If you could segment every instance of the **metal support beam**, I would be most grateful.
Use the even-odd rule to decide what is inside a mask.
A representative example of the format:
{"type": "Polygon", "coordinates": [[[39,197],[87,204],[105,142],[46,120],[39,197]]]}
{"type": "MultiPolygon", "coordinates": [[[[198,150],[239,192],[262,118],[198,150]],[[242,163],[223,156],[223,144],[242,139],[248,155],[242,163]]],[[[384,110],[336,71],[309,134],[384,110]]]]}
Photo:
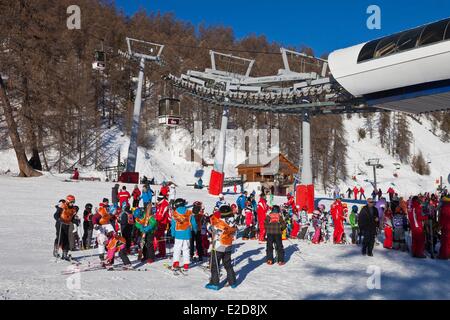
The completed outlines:
{"type": "Polygon", "coordinates": [[[301,171],[301,184],[306,185],[313,184],[312,168],[311,161],[311,145],[310,122],[309,111],[304,111],[302,115],[302,161],[300,165],[301,171]]]}
{"type": "Polygon", "coordinates": [[[128,156],[126,168],[126,172],[135,172],[137,155],[137,142],[140,116],[142,100],[142,91],[144,75],[145,63],[145,59],[143,56],[140,60],[138,82],[136,95],[134,103],[134,107],[132,125],[130,137],[130,142],[128,152],[128,156]]]}

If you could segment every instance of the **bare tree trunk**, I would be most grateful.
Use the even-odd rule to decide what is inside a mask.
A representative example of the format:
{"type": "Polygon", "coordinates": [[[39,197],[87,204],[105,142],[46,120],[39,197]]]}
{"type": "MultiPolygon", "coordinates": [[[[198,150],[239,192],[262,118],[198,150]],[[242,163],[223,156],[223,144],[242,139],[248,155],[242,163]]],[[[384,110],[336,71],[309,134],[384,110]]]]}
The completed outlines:
{"type": "Polygon", "coordinates": [[[43,174],[34,170],[28,163],[24,147],[20,138],[18,131],[17,124],[13,116],[13,110],[11,106],[6,92],[6,88],[2,79],[0,75],[0,100],[2,103],[7,124],[8,124],[8,129],[9,135],[13,145],[16,155],[20,172],[20,177],[30,177],[39,176],[43,174]]]}

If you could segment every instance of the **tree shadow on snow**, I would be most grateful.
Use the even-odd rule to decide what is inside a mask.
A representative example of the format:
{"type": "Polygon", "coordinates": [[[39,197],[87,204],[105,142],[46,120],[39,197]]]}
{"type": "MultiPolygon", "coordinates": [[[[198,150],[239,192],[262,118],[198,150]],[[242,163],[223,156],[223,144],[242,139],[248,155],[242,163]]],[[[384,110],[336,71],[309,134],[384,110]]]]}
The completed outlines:
{"type": "Polygon", "coordinates": [[[335,259],[339,264],[315,265],[307,264],[308,271],[321,282],[327,282],[329,277],[330,283],[335,282],[340,283],[340,290],[327,290],[323,292],[315,293],[302,297],[302,299],[316,300],[327,299],[377,299],[400,300],[409,299],[413,300],[422,299],[450,299],[450,264],[446,261],[427,259],[416,259],[403,252],[383,249],[374,251],[374,257],[362,257],[361,252],[361,247],[356,246],[351,250],[339,255],[335,259]],[[379,266],[381,270],[381,276],[380,289],[370,290],[367,285],[373,283],[369,278],[374,273],[368,270],[368,266],[379,266]],[[339,265],[340,261],[350,260],[349,264],[355,266],[352,270],[347,269],[343,270],[339,265]],[[396,264],[391,270],[386,270],[384,259],[396,264]],[[407,270],[413,266],[414,270],[407,270]]]}

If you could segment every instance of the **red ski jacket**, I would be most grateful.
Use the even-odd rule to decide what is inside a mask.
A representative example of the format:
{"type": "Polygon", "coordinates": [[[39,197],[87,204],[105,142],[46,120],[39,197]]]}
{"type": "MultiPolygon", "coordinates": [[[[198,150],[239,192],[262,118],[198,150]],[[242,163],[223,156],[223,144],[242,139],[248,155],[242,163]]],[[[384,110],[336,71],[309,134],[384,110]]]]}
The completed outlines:
{"type": "Polygon", "coordinates": [[[157,204],[157,209],[156,213],[155,218],[160,224],[166,224],[168,223],[170,219],[169,208],[169,202],[165,199],[164,199],[157,204]]]}
{"type": "Polygon", "coordinates": [[[410,225],[411,231],[419,232],[423,232],[423,221],[427,220],[428,218],[427,216],[423,216],[422,213],[422,208],[419,202],[413,201],[409,209],[408,210],[408,217],[410,225]]]}
{"type": "Polygon", "coordinates": [[[129,192],[125,190],[124,192],[123,190],[119,192],[118,195],[120,205],[122,205],[123,202],[126,202],[128,205],[128,199],[131,197],[129,192]]]}

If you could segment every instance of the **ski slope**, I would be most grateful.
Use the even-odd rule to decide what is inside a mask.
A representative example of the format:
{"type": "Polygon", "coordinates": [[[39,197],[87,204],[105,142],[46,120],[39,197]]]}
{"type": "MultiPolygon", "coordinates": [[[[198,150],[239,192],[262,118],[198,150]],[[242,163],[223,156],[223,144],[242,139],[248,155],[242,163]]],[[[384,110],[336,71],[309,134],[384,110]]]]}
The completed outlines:
{"type": "MultiPolygon", "coordinates": [[[[379,246],[375,247],[373,258],[361,256],[359,247],[350,245],[336,246],[328,244],[311,245],[301,242],[284,241],[287,264],[282,267],[277,265],[269,266],[265,264],[265,246],[256,241],[244,242],[237,239],[234,256],[238,283],[237,289],[224,288],[217,293],[203,288],[208,281],[208,275],[198,267],[192,267],[187,277],[181,276],[176,277],[163,267],[163,260],[149,266],[147,271],[109,271],[101,270],[64,275],[60,273],[70,268],[69,262],[55,262],[52,253],[55,230],[53,217],[54,207],[58,200],[70,193],[76,195],[77,203],[82,209],[88,201],[97,206],[103,197],[110,197],[113,183],[95,182],[63,182],[63,177],[48,175],[37,178],[18,178],[1,175],[0,180],[0,191],[3,200],[0,209],[0,299],[216,299],[255,300],[280,299],[450,299],[450,262],[437,260],[416,260],[404,253],[384,250],[379,246]],[[366,284],[370,275],[366,272],[371,265],[381,268],[381,289],[369,290],[366,284]]],[[[191,203],[195,200],[202,200],[209,212],[216,200],[203,191],[180,187],[177,194],[186,198],[191,203]]],[[[83,251],[72,254],[85,262],[98,260],[95,251],[83,251]]],[[[227,201],[234,201],[236,196],[227,196],[227,201]]],[[[137,265],[136,256],[131,256],[132,263],[137,265]]],[[[275,198],[279,202],[285,199],[275,198]]]]}

